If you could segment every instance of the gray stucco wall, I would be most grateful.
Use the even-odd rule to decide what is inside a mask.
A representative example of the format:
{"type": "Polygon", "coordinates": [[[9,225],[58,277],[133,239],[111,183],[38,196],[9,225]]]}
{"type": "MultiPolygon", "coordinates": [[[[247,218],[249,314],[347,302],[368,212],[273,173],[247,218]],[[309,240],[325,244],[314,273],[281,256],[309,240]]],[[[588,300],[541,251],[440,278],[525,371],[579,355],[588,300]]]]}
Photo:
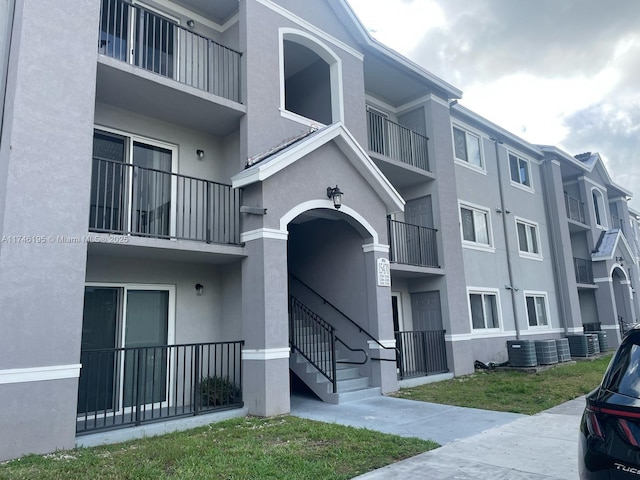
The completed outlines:
{"type": "MultiPolygon", "coordinates": [[[[57,236],[79,237],[86,232],[89,204],[93,113],[96,68],[99,2],[89,0],[61,3],[55,0],[17,1],[11,71],[7,84],[7,104],[0,156],[3,203],[2,235],[26,239],[44,235],[43,243],[29,243],[25,239],[0,245],[0,306],[6,327],[0,340],[0,369],[33,368],[77,364],[79,359],[84,277],[87,247],[84,243],[62,244],[56,241],[57,236]]],[[[38,393],[21,396],[20,408],[3,410],[2,419],[7,415],[22,428],[0,428],[0,446],[15,442],[17,454],[30,443],[29,450],[42,452],[74,446],[76,380],[52,380],[38,384],[38,393]]],[[[34,390],[34,385],[15,386],[3,385],[2,405],[9,405],[11,396],[25,389],[34,390]]]]}
{"type": "Polygon", "coordinates": [[[86,282],[95,283],[137,284],[154,285],[171,285],[175,287],[175,343],[189,343],[223,341],[241,340],[241,319],[239,313],[241,301],[240,286],[238,280],[240,272],[240,264],[222,267],[208,264],[151,260],[142,258],[113,257],[90,255],[87,262],[86,282]],[[195,286],[198,282],[204,286],[203,295],[196,295],[195,286]]]}

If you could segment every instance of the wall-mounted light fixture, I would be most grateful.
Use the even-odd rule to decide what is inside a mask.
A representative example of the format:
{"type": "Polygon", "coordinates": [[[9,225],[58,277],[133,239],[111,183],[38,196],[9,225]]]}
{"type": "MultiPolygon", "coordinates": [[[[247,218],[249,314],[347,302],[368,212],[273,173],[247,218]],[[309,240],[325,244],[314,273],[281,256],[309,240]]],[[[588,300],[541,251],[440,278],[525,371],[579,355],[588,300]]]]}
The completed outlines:
{"type": "Polygon", "coordinates": [[[337,210],[341,208],[342,204],[343,193],[339,188],[337,184],[335,188],[329,187],[327,187],[327,197],[332,199],[334,206],[337,210]]]}
{"type": "Polygon", "coordinates": [[[195,23],[194,20],[191,19],[186,22],[186,23],[189,28],[192,29],[195,27],[195,23]]]}
{"type": "Polygon", "coordinates": [[[616,256],[618,257],[615,257],[615,261],[619,263],[622,263],[624,259],[624,258],[620,256],[616,256]]]}
{"type": "Polygon", "coordinates": [[[205,154],[204,150],[200,149],[197,149],[196,152],[198,159],[201,160],[204,158],[205,154]]]}
{"type": "Polygon", "coordinates": [[[201,296],[203,293],[204,286],[202,284],[198,283],[195,286],[196,294],[199,296],[201,296]]]}

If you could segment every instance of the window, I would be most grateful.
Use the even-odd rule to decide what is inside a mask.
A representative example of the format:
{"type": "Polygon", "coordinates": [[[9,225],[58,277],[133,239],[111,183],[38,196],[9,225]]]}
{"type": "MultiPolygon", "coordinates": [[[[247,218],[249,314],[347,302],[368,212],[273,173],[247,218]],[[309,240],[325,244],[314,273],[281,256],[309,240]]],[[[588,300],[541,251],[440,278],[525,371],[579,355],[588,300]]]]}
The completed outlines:
{"type": "Polygon", "coordinates": [[[515,155],[510,152],[509,156],[511,179],[512,182],[531,188],[531,183],[529,165],[528,161],[515,155]]]}
{"type": "Polygon", "coordinates": [[[488,211],[485,211],[466,206],[461,206],[460,209],[463,241],[490,246],[491,242],[489,231],[488,211]]]}
{"type": "Polygon", "coordinates": [[[497,295],[494,293],[474,292],[470,292],[469,295],[470,311],[471,315],[472,327],[474,330],[479,329],[490,329],[499,328],[498,305],[497,295]]]}
{"type": "Polygon", "coordinates": [[[537,225],[519,220],[516,221],[519,247],[519,251],[522,253],[534,256],[539,256],[540,254],[538,232],[537,225]]]}
{"type": "Polygon", "coordinates": [[[603,198],[601,192],[596,189],[592,189],[592,195],[596,224],[600,226],[605,226],[604,221],[604,205],[603,198]]]}
{"type": "Polygon", "coordinates": [[[535,327],[540,326],[548,326],[548,318],[546,304],[546,299],[545,295],[526,295],[526,303],[528,320],[529,326],[535,327]]]}
{"type": "Polygon", "coordinates": [[[483,168],[480,150],[480,138],[477,136],[453,126],[454,153],[456,158],[479,168],[483,168]]]}

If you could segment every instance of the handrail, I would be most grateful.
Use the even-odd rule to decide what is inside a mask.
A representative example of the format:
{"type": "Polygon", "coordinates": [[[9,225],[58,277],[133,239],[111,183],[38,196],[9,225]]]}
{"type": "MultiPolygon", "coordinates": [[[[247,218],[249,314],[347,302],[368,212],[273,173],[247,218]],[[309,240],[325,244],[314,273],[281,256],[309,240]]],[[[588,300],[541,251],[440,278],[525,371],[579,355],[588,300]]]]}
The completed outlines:
{"type": "Polygon", "coordinates": [[[350,347],[343,341],[338,337],[336,335],[336,341],[339,342],[345,347],[352,352],[362,352],[364,356],[364,360],[361,362],[341,360],[336,360],[336,363],[347,364],[363,365],[367,363],[369,356],[364,349],[355,349],[350,347]]]}
{"type": "MultiPolygon", "coordinates": [[[[358,329],[360,333],[362,333],[375,342],[379,346],[386,350],[394,350],[398,354],[400,353],[397,347],[390,347],[383,345],[380,341],[375,338],[367,331],[349,317],[329,301],[300,279],[292,273],[289,273],[290,276],[320,298],[324,303],[328,305],[341,315],[358,329]]],[[[372,358],[372,360],[391,361],[397,361],[394,359],[390,359],[372,358]]]]}

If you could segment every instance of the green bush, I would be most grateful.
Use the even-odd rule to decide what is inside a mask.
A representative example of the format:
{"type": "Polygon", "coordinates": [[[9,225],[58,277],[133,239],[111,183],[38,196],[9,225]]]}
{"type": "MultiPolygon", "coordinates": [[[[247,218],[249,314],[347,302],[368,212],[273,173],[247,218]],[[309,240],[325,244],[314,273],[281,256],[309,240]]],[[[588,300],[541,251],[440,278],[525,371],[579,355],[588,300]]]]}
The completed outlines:
{"type": "Polygon", "coordinates": [[[200,391],[201,403],[203,407],[209,407],[229,405],[241,402],[241,389],[227,378],[215,376],[211,376],[201,379],[200,386],[200,391]]]}

